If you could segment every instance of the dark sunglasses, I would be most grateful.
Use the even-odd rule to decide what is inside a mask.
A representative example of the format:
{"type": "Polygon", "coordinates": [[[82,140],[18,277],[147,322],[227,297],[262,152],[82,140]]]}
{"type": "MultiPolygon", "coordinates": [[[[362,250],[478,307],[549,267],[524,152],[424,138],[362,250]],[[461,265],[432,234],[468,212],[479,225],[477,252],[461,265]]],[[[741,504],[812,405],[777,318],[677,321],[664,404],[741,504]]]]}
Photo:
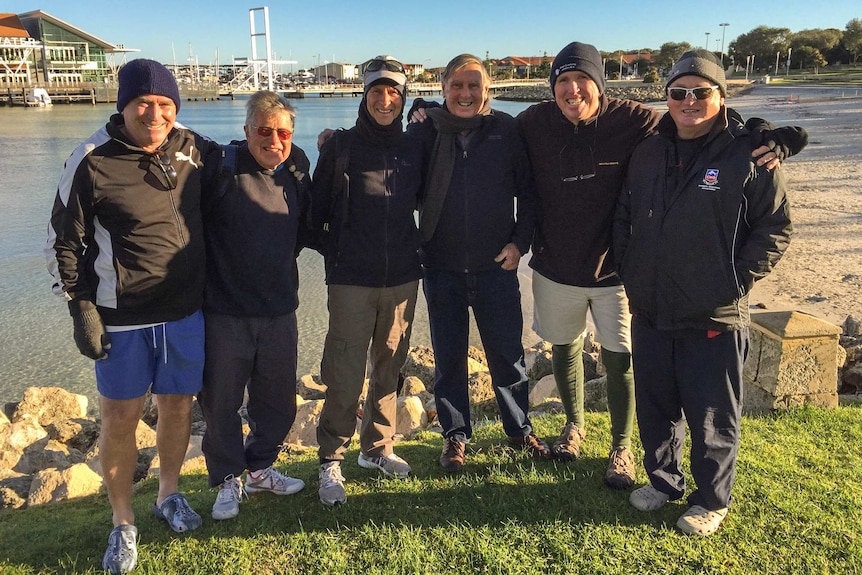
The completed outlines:
{"type": "Polygon", "coordinates": [[[666,90],[672,100],[681,101],[686,99],[689,95],[693,95],[698,100],[704,100],[710,97],[713,91],[719,88],[719,86],[715,85],[713,86],[699,87],[693,88],[671,87],[666,90]]]}
{"type": "Polygon", "coordinates": [[[158,157],[159,162],[158,164],[165,176],[168,184],[168,189],[172,190],[177,187],[177,173],[171,162],[169,155],[163,152],[158,157]]]}
{"type": "Polygon", "coordinates": [[[404,67],[400,62],[393,60],[374,59],[369,62],[365,68],[365,72],[376,72],[381,70],[384,68],[390,72],[405,73],[404,67]]]}
{"type": "Polygon", "coordinates": [[[284,141],[290,139],[293,133],[292,131],[284,128],[274,128],[270,127],[249,125],[249,127],[255,129],[258,135],[265,138],[269,138],[275,132],[276,132],[278,139],[284,141]]]}

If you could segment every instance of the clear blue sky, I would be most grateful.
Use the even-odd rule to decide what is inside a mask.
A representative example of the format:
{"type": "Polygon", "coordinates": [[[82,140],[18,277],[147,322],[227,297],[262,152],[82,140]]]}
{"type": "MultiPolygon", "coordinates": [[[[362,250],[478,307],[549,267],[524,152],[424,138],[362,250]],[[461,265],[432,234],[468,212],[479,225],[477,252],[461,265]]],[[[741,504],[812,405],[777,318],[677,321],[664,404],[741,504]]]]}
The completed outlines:
{"type": "MultiPolygon", "coordinates": [[[[552,58],[567,43],[576,40],[596,45],[601,51],[657,49],[665,42],[686,42],[702,48],[709,32],[709,48],[718,51],[723,30],[718,23],[727,22],[725,44],[760,25],[789,28],[792,32],[817,28],[844,28],[849,20],[862,17],[862,4],[857,0],[833,0],[820,4],[810,0],[730,0],[690,2],[675,0],[600,2],[499,0],[492,2],[381,0],[370,2],[358,0],[285,0],[268,3],[272,49],[280,60],[298,60],[297,68],[313,67],[319,60],[357,63],[385,52],[407,63],[442,66],[458,53],[469,52],[481,57],[538,56],[545,52],[552,58]]],[[[219,62],[227,65],[234,57],[252,57],[248,10],[267,3],[247,4],[233,0],[150,2],[126,2],[122,0],[3,0],[0,11],[19,13],[40,9],[110,43],[142,50],[132,57],[147,57],[166,63],[187,63],[192,52],[200,64],[219,62]]],[[[265,53],[262,41],[257,54],[262,59],[265,53]]]]}

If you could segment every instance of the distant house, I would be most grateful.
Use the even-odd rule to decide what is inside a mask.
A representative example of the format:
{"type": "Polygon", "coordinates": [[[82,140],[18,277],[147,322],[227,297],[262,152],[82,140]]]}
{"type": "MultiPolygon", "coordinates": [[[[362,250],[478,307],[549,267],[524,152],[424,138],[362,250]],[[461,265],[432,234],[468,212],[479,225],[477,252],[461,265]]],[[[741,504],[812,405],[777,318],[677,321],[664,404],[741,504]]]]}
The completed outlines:
{"type": "Polygon", "coordinates": [[[114,61],[114,56],[139,51],[125,48],[122,44],[112,44],[40,10],[17,14],[8,13],[0,14],[0,86],[25,85],[38,83],[69,84],[84,82],[104,82],[115,78],[117,65],[114,61]]]}
{"type": "Polygon", "coordinates": [[[543,63],[548,64],[552,61],[546,56],[532,56],[528,57],[512,56],[508,56],[498,60],[490,60],[490,73],[492,76],[500,74],[504,75],[509,71],[513,77],[520,78],[528,78],[535,77],[536,69],[540,67],[543,63]]]}
{"type": "Polygon", "coordinates": [[[349,83],[354,83],[358,81],[357,66],[354,64],[334,62],[329,62],[318,66],[313,69],[314,76],[320,79],[329,78],[330,81],[349,83]]]}

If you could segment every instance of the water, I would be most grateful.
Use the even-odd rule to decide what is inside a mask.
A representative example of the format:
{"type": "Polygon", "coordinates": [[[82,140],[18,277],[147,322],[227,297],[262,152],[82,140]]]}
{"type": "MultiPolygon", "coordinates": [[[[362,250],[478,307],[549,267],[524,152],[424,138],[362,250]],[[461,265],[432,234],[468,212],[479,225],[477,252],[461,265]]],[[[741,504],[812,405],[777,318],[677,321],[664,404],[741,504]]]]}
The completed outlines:
{"type": "MultiPolygon", "coordinates": [[[[51,278],[47,272],[43,255],[48,221],[63,163],[74,148],[103,124],[114,110],[113,105],[55,105],[52,109],[0,108],[0,277],[0,402],[19,401],[25,388],[32,386],[57,386],[89,397],[92,412],[97,397],[92,362],[79,354],[72,339],[72,327],[66,304],[50,292],[51,278]]],[[[300,281],[300,306],[297,313],[300,333],[299,374],[317,373],[327,324],[326,301],[322,257],[305,249],[299,257],[300,281]]],[[[360,99],[356,98],[309,99],[292,101],[297,109],[294,142],[305,150],[314,166],[317,159],[316,136],[325,127],[349,127],[354,124],[360,99]]],[[[220,142],[241,139],[245,115],[244,100],[228,101],[212,102],[183,102],[178,118],[182,123],[220,142]]],[[[430,345],[424,300],[419,302],[412,345],[430,345]]],[[[494,107],[516,115],[526,104],[497,101],[494,107]]],[[[525,327],[529,325],[532,311],[529,297],[524,297],[525,327]]],[[[530,295],[529,275],[522,274],[522,293],[530,295]]],[[[525,330],[525,344],[536,339],[534,334],[525,330]]],[[[473,328],[470,341],[477,346],[480,339],[473,328]]]]}

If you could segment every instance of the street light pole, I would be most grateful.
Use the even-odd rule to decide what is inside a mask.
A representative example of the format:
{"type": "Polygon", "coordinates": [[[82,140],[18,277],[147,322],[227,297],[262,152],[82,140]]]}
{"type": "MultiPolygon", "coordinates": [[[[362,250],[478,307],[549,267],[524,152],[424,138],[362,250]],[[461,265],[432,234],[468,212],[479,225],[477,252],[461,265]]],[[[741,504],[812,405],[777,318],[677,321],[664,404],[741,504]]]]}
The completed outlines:
{"type": "Polygon", "coordinates": [[[706,32],[705,34],[706,38],[704,49],[708,51],[709,49],[709,40],[710,32],[706,32]]]}
{"type": "Polygon", "coordinates": [[[719,25],[722,29],[721,55],[721,60],[722,66],[723,68],[724,47],[725,35],[726,27],[730,25],[728,24],[730,23],[724,22],[719,24],[719,25]]]}

